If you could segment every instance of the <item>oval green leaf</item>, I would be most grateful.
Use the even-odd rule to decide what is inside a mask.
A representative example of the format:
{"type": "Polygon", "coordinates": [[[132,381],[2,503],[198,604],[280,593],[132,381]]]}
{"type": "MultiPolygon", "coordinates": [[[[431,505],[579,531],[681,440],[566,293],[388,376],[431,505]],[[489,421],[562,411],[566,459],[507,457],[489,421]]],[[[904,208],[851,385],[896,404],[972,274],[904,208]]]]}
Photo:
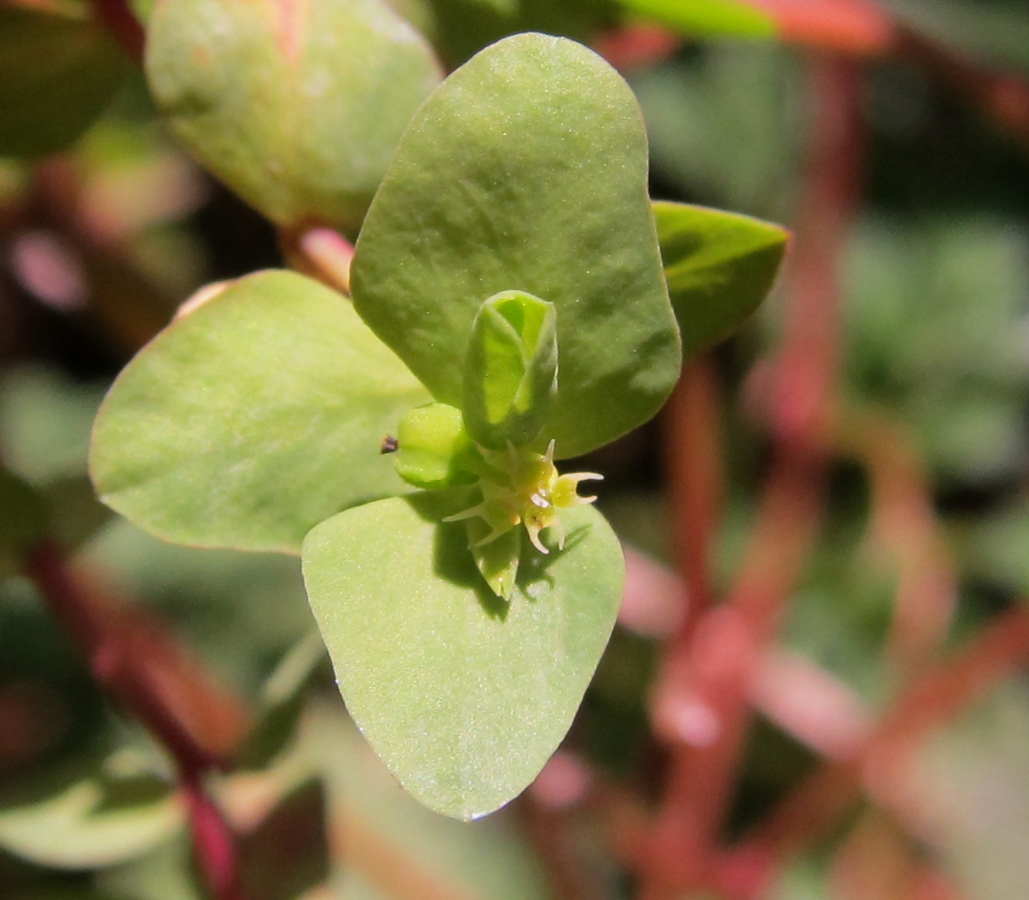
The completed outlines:
{"type": "Polygon", "coordinates": [[[421,36],[379,0],[160,0],[148,24],[146,71],[155,99],[176,134],[199,160],[243,198],[280,226],[297,226],[314,219],[355,234],[411,114],[442,78],[438,63],[421,36]]]}
{"type": "Polygon", "coordinates": [[[435,811],[468,820],[493,811],[516,796],[534,779],[567,731],[613,627],[621,596],[624,566],[618,540],[592,505],[566,511],[567,538],[563,552],[553,547],[548,557],[531,550],[523,556],[511,601],[501,601],[485,583],[470,554],[464,522],[440,523],[468,500],[465,491],[445,491],[389,499],[349,510],[317,526],[303,543],[303,572],[314,614],[327,645],[348,710],[383,761],[413,795],[435,811]]]}
{"type": "Polygon", "coordinates": [[[381,438],[394,430],[404,411],[429,399],[421,385],[360,320],[347,300],[313,280],[288,272],[262,272],[240,280],[185,317],[176,320],[136,356],[116,381],[97,415],[90,455],[91,476],[103,501],[149,532],[172,542],[208,547],[295,552],[310,527],[348,506],[407,490],[387,456],[380,455],[381,438]]]}
{"type": "Polygon", "coordinates": [[[653,416],[678,378],[680,359],[678,332],[667,295],[647,188],[647,144],[638,105],[626,82],[596,54],[572,40],[523,33],[487,48],[450,76],[413,118],[366,219],[353,260],[353,297],[359,313],[441,402],[460,407],[463,395],[461,366],[476,313],[484,298],[506,290],[521,290],[546,299],[556,307],[561,374],[554,409],[538,441],[556,438],[558,458],[574,456],[609,442],[653,416]]]}
{"type": "Polygon", "coordinates": [[[0,156],[34,156],[60,151],[71,145],[103,111],[120,85],[124,71],[124,62],[118,49],[103,27],[83,10],[73,6],[33,9],[0,3],[0,156]]]}
{"type": "Polygon", "coordinates": [[[654,208],[669,291],[682,336],[683,352],[686,357],[700,353],[728,337],[755,311],[771,289],[785,254],[790,234],[782,227],[740,214],[670,202],[654,202],[654,208]]]}

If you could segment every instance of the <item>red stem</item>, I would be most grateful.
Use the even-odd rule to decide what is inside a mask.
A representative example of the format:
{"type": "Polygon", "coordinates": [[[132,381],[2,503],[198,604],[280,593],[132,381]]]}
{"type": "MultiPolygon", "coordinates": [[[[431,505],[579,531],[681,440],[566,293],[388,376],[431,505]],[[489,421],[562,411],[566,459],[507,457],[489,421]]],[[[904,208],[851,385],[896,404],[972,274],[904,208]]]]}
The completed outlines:
{"type": "Polygon", "coordinates": [[[708,611],[697,623],[689,640],[672,644],[653,694],[655,730],[673,743],[673,757],[667,789],[641,872],[641,896],[646,900],[666,900],[706,885],[734,788],[734,780],[749,717],[748,698],[761,652],[773,637],[783,609],[798,578],[821,515],[822,471],[838,347],[839,317],[835,267],[857,201],[862,145],[858,124],[860,80],[852,63],[818,58],[811,69],[816,93],[814,141],[808,194],[801,212],[792,266],[786,336],[780,359],[774,423],[778,446],[742,572],[725,606],[708,611]]]}
{"type": "Polygon", "coordinates": [[[977,108],[1012,137],[1025,149],[1029,149],[1029,84],[1023,78],[1007,73],[998,73],[907,28],[900,28],[896,55],[912,62],[937,81],[977,108]]]}
{"type": "Polygon", "coordinates": [[[722,451],[719,392],[715,368],[708,356],[688,361],[667,406],[662,420],[666,433],[663,443],[666,449],[665,467],[669,484],[677,567],[682,574],[687,594],[687,606],[677,640],[681,647],[687,644],[700,618],[713,602],[709,571],[711,544],[719,526],[722,485],[722,451]]]}
{"type": "Polygon", "coordinates": [[[198,865],[206,885],[217,900],[246,900],[241,885],[236,841],[230,825],[219,808],[204,790],[198,773],[183,773],[181,784],[187,803],[198,865]]]}
{"type": "Polygon", "coordinates": [[[205,771],[220,766],[220,760],[195,741],[188,728],[160,699],[154,690],[148,672],[139,667],[118,641],[117,631],[107,626],[101,611],[69,568],[62,552],[53,541],[43,541],[28,552],[25,570],[41,591],[51,610],[85,655],[92,675],[122,706],[143,724],[168,750],[184,773],[205,771]]]}
{"type": "Polygon", "coordinates": [[[193,829],[195,851],[201,871],[216,900],[244,900],[238,881],[235,839],[227,822],[201,787],[205,775],[224,766],[224,758],[201,743],[169,702],[160,682],[161,675],[142,661],[113,616],[112,611],[70,568],[61,549],[50,539],[36,545],[26,554],[25,569],[54,614],[82,652],[96,681],[164,746],[176,762],[193,829]]]}
{"type": "Polygon", "coordinates": [[[848,758],[825,764],[806,779],[777,809],[723,860],[715,880],[727,897],[752,900],[762,895],[778,866],[821,838],[860,797],[866,786],[876,800],[904,816],[894,792],[894,774],[901,771],[913,748],[926,733],[954,718],[1006,677],[1029,664],[1029,610],[1025,601],[989,624],[952,659],[937,665],[915,680],[886,713],[870,738],[854,749],[848,758]]]}
{"type": "Polygon", "coordinates": [[[92,4],[97,17],[105,26],[109,32],[130,58],[137,64],[141,65],[143,61],[145,42],[145,31],[126,0],[92,0],[92,4]]]}
{"type": "Polygon", "coordinates": [[[334,229],[317,225],[307,225],[293,229],[279,229],[279,241],[281,250],[290,267],[321,282],[345,295],[350,296],[350,268],[354,254],[354,245],[334,229]]]}
{"type": "Polygon", "coordinates": [[[918,452],[902,425],[881,413],[849,410],[840,417],[839,438],[840,452],[854,455],[866,467],[872,488],[872,514],[870,528],[878,549],[895,560],[899,581],[893,619],[886,649],[887,661],[901,674],[913,673],[934,656],[944,642],[952,620],[958,593],[957,577],[935,515],[929,481],[918,452]]]}
{"type": "MultiPolygon", "coordinates": [[[[819,50],[862,57],[871,56],[900,59],[910,62],[977,108],[1024,147],[1029,149],[1029,83],[1017,75],[996,71],[914,30],[880,3],[869,0],[744,0],[750,5],[767,14],[774,25],[777,40],[819,50]]],[[[671,54],[678,45],[688,38],[667,29],[643,25],[627,25],[600,37],[597,43],[598,50],[618,68],[625,70],[659,62],[671,54]]]]}

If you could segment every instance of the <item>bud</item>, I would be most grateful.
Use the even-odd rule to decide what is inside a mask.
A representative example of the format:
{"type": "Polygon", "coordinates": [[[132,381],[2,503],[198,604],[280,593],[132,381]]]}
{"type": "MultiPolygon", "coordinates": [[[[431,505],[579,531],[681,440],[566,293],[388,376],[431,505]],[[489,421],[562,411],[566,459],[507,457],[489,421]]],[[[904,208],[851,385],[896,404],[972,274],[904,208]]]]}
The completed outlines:
{"type": "Polygon", "coordinates": [[[483,302],[474,319],[465,362],[463,411],[465,427],[475,441],[486,448],[522,447],[533,441],[539,434],[549,415],[557,390],[558,355],[555,308],[553,304],[521,291],[511,290],[499,293],[483,302]]]}

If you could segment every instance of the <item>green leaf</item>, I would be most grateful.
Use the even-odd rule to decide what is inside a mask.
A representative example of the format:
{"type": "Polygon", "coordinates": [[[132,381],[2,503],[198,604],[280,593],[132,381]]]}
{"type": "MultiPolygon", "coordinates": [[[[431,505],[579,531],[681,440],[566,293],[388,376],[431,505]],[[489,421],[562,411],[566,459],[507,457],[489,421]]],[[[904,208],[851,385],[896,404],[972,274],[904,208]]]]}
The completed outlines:
{"type": "Polygon", "coordinates": [[[883,0],[883,5],[905,23],[932,39],[996,68],[1014,69],[1024,74],[1029,72],[1029,51],[1025,38],[1029,24],[1029,10],[1022,0],[993,0],[985,3],[980,0],[883,0]]]}
{"type": "Polygon", "coordinates": [[[312,608],[329,650],[347,708],[382,760],[414,796],[438,812],[464,819],[479,817],[508,802],[531,782],[566,733],[612,629],[620,600],[624,568],[618,541],[600,514],[590,505],[566,510],[566,549],[544,556],[532,550],[522,556],[516,588],[509,603],[494,595],[473,564],[463,523],[441,523],[442,518],[459,510],[468,491],[459,490],[390,499],[349,510],[317,526],[306,539],[303,552],[304,575],[312,608]]]}
{"type": "Polygon", "coordinates": [[[146,72],[158,106],[195,157],[247,201],[280,226],[298,226],[312,219],[355,233],[405,126],[416,108],[441,79],[439,66],[423,38],[379,0],[173,0],[157,4],[148,29],[146,72]]]}
{"type": "Polygon", "coordinates": [[[92,484],[84,470],[81,474],[58,478],[46,484],[42,492],[52,513],[51,535],[67,550],[78,549],[94,538],[113,518],[113,512],[98,500],[92,484]]]}
{"type": "Polygon", "coordinates": [[[126,900],[125,895],[111,893],[80,884],[61,884],[59,879],[54,879],[57,883],[42,883],[36,882],[26,889],[15,888],[6,896],[11,900],[126,900]]]}
{"type": "Polygon", "coordinates": [[[753,38],[774,37],[778,30],[774,18],[751,4],[737,0],[647,0],[617,0],[629,11],[693,37],[720,36],[753,38]]]}
{"type": "Polygon", "coordinates": [[[7,553],[18,555],[45,535],[49,522],[49,514],[45,500],[34,488],[4,468],[0,467],[0,536],[0,561],[7,553]]]}
{"type": "Polygon", "coordinates": [[[102,26],[74,8],[61,7],[61,12],[36,10],[4,4],[0,8],[0,125],[0,156],[35,156],[60,151],[73,144],[107,106],[121,82],[125,70],[121,54],[102,26]]]}
{"type": "Polygon", "coordinates": [[[435,30],[446,59],[453,65],[463,62],[483,47],[509,35],[532,31],[564,36],[587,42],[602,28],[616,24],[616,4],[608,0],[465,0],[427,0],[435,21],[435,30]]]}
{"type": "Polygon", "coordinates": [[[636,100],[622,78],[592,51],[565,39],[525,33],[489,47],[449,77],[412,120],[362,228],[353,265],[353,296],[359,313],[441,402],[460,407],[463,396],[461,365],[475,316],[483,300],[503,290],[520,290],[546,299],[556,307],[561,373],[554,409],[538,440],[556,438],[558,458],[578,455],[611,441],[650,418],[660,407],[679,374],[679,337],[667,295],[647,189],[646,137],[636,100]]]}
{"type": "Polygon", "coordinates": [[[13,783],[0,798],[0,847],[20,857],[41,865],[63,868],[93,868],[105,866],[137,857],[173,835],[182,823],[182,811],[168,783],[136,767],[136,760],[120,754],[109,759],[99,768],[94,761],[86,760],[47,773],[28,782],[13,783]]]}
{"type": "Polygon", "coordinates": [[[10,369],[0,382],[0,420],[5,424],[0,439],[0,454],[9,468],[35,485],[46,486],[59,479],[80,476],[86,473],[91,428],[107,385],[77,382],[55,370],[36,366],[26,366],[10,369]]]}
{"type": "Polygon", "coordinates": [[[474,319],[465,362],[463,417],[468,432],[478,444],[497,449],[512,444],[517,447],[530,443],[539,433],[549,414],[557,388],[558,354],[555,311],[551,303],[519,291],[504,291],[483,302],[474,319]]]}
{"type": "Polygon", "coordinates": [[[234,770],[257,770],[267,768],[288,745],[294,735],[307,693],[307,689],[325,657],[325,647],[319,635],[313,631],[292,647],[280,662],[265,684],[261,694],[255,724],[240,748],[234,755],[233,766],[234,770]]]}
{"type": "Polygon", "coordinates": [[[201,876],[196,867],[192,837],[183,830],[179,835],[140,859],[95,873],[94,878],[99,885],[119,897],[134,900],[210,900],[210,894],[200,882],[201,876]]]}
{"type": "Polygon", "coordinates": [[[288,272],[262,272],[242,279],[188,315],[175,321],[137,355],[116,381],[98,413],[91,450],[91,475],[104,502],[159,538],[198,546],[296,552],[305,533],[315,524],[349,505],[405,491],[389,460],[378,452],[383,435],[393,431],[404,410],[427,401],[424,389],[359,319],[346,299],[312,280],[288,272]]]}
{"type": "Polygon", "coordinates": [[[743,215],[671,202],[655,202],[654,208],[669,291],[682,336],[684,355],[696,355],[729,336],[757,309],[774,282],[787,247],[789,232],[778,226],[743,215]]]}

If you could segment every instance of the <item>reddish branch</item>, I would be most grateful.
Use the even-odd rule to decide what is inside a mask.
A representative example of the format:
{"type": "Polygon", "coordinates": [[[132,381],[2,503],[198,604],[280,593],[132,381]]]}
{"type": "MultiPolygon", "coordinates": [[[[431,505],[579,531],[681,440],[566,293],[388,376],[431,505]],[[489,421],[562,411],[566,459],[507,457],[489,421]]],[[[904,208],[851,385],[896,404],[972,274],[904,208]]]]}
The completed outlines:
{"type": "Polygon", "coordinates": [[[886,650],[887,659],[901,675],[917,670],[921,664],[933,658],[945,639],[950,626],[957,599],[957,576],[939,529],[933,505],[930,485],[918,454],[904,428],[885,414],[849,410],[839,418],[838,439],[840,452],[854,456],[868,472],[872,488],[872,534],[882,553],[895,558],[899,582],[893,620],[886,650]]]}
{"type": "Polygon", "coordinates": [[[704,357],[688,362],[666,408],[662,423],[665,428],[663,444],[666,450],[665,466],[668,476],[677,567],[683,578],[687,593],[685,620],[680,625],[677,642],[681,647],[687,645],[701,616],[712,604],[713,598],[709,572],[711,545],[719,526],[723,477],[721,461],[722,449],[719,392],[716,371],[710,359],[704,357]]]}
{"type": "Polygon", "coordinates": [[[246,729],[246,717],[235,701],[204,678],[170,637],[142,614],[114,605],[80,574],[73,572],[61,550],[52,541],[44,541],[26,553],[25,568],[54,614],[82,652],[95,679],[123,709],[143,725],[174,758],[190,817],[198,863],[216,900],[244,900],[239,884],[235,839],[227,822],[202,788],[205,776],[226,766],[228,753],[237,743],[246,729]]]}
{"type": "Polygon", "coordinates": [[[145,34],[143,27],[133,12],[127,0],[90,0],[97,17],[130,58],[138,64],[142,64],[144,52],[145,34]]]}
{"type": "Polygon", "coordinates": [[[354,253],[354,247],[349,241],[335,230],[322,226],[313,225],[294,229],[279,229],[279,242],[283,255],[290,267],[319,281],[347,296],[350,296],[350,268],[354,253]]]}
{"type": "MultiPolygon", "coordinates": [[[[883,5],[872,0],[743,0],[751,6],[766,14],[775,30],[775,37],[786,43],[847,55],[892,58],[912,63],[982,112],[1023,146],[1029,150],[1029,82],[1014,74],[996,71],[939,42],[921,34],[883,5]]],[[[626,70],[661,61],[672,54],[680,40],[676,35],[653,26],[629,25],[601,37],[597,44],[599,50],[618,68],[626,70]]]]}
{"type": "Polygon", "coordinates": [[[199,772],[183,773],[181,784],[187,803],[196,852],[197,862],[205,883],[216,900],[246,900],[242,889],[235,835],[220,809],[205,792],[199,772]]]}
{"type": "Polygon", "coordinates": [[[989,624],[957,656],[926,671],[899,697],[868,738],[853,749],[846,759],[826,763],[808,777],[780,807],[721,862],[715,881],[727,897],[751,900],[760,896],[781,864],[821,838],[868,790],[874,800],[907,818],[898,804],[897,784],[913,751],[928,732],[949,721],[1006,678],[1029,664],[1029,610],[1022,604],[989,624]]]}
{"type": "Polygon", "coordinates": [[[910,61],[979,110],[1022,145],[1023,149],[1029,149],[1029,82],[1012,74],[994,71],[919,34],[912,29],[902,28],[894,52],[900,58],[910,61]]]}
{"type": "MultiPolygon", "coordinates": [[[[666,792],[641,869],[641,893],[645,900],[665,900],[706,884],[731,797],[749,715],[748,698],[762,652],[774,636],[783,608],[797,581],[820,518],[822,467],[838,349],[839,317],[835,267],[858,196],[862,144],[857,124],[860,84],[856,70],[846,62],[818,60],[812,68],[816,96],[815,123],[808,194],[801,211],[791,272],[785,341],[780,357],[773,415],[777,449],[743,568],[726,604],[702,615],[689,637],[672,643],[653,695],[653,714],[656,732],[671,743],[673,758],[666,792]]],[[[675,492],[687,497],[702,475],[672,464],[671,475],[681,480],[675,492]]],[[[690,553],[697,554],[702,542],[694,537],[690,553]]],[[[688,455],[693,448],[680,445],[677,452],[688,455]]]]}
{"type": "Polygon", "coordinates": [[[943,875],[924,859],[919,847],[899,830],[890,817],[869,811],[850,832],[831,864],[828,889],[834,900],[939,900],[958,900],[959,895],[943,875]]]}

